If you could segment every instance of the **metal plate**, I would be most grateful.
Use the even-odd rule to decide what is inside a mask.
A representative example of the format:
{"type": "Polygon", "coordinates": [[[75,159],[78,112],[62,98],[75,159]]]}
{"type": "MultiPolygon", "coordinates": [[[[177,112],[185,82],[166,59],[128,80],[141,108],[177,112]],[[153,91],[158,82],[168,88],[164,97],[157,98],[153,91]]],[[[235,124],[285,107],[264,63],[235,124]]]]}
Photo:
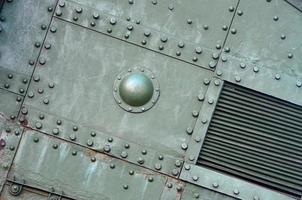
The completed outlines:
{"type": "Polygon", "coordinates": [[[0,113],[1,117],[14,120],[18,115],[23,99],[23,97],[19,95],[13,93],[0,89],[0,113]]]}
{"type": "Polygon", "coordinates": [[[40,59],[47,60],[45,64],[38,64],[29,93],[36,95],[32,98],[27,98],[24,104],[37,108],[42,112],[51,114],[72,122],[76,125],[83,125],[129,141],[176,156],[185,152],[181,149],[181,143],[186,143],[188,136],[186,129],[193,126],[201,106],[202,102],[196,97],[207,90],[207,86],[202,82],[212,76],[211,72],[155,53],[120,41],[72,24],[64,22],[58,19],[54,19],[52,26],[56,31],[48,35],[46,42],[52,45],[52,49],[43,49],[40,59]],[[126,112],[117,105],[113,97],[113,85],[117,75],[132,66],[142,66],[151,70],[157,78],[161,89],[161,95],[155,106],[147,112],[136,114],[126,112]]]}
{"type": "MultiPolygon", "coordinates": [[[[291,75],[297,78],[302,76],[302,59],[300,55],[302,54],[302,42],[299,36],[302,35],[302,17],[301,12],[282,0],[275,0],[269,1],[257,0],[255,1],[241,1],[237,9],[237,13],[233,21],[231,30],[226,42],[225,47],[230,47],[230,53],[226,53],[225,59],[232,58],[244,63],[248,66],[255,65],[260,68],[264,67],[272,69],[277,73],[283,73],[291,75]]],[[[272,78],[268,76],[267,79],[272,78]]]]}
{"type": "Polygon", "coordinates": [[[34,187],[49,190],[51,187],[53,191],[63,191],[66,196],[78,199],[132,199],[143,199],[148,200],[159,199],[162,190],[165,184],[166,177],[160,175],[111,157],[88,150],[80,146],[71,144],[67,142],[49,137],[43,134],[32,131],[26,131],[18,149],[14,162],[9,175],[10,180],[14,175],[17,180],[25,179],[25,183],[34,187]]]}

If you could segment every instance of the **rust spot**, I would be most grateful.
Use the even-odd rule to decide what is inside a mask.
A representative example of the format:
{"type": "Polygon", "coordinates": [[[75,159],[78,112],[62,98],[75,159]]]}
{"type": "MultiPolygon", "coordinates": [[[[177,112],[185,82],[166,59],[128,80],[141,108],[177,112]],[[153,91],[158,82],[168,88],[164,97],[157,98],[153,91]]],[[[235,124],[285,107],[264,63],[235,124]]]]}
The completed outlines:
{"type": "Polygon", "coordinates": [[[24,118],[25,119],[21,122],[21,126],[26,127],[27,127],[28,123],[28,120],[24,118]]]}
{"type": "Polygon", "coordinates": [[[89,157],[95,157],[97,153],[94,151],[90,149],[85,148],[85,152],[84,150],[85,155],[87,155],[89,157]]]}
{"type": "Polygon", "coordinates": [[[0,139],[0,150],[2,150],[6,145],[6,141],[4,139],[0,139]]]}

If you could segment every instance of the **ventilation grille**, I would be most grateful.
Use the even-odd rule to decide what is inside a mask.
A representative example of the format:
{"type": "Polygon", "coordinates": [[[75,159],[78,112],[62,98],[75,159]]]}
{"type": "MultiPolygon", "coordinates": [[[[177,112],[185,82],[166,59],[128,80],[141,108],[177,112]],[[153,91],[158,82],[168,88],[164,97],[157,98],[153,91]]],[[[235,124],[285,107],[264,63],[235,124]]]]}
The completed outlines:
{"type": "Polygon", "coordinates": [[[205,166],[270,188],[300,198],[302,193],[302,107],[290,103],[264,94],[226,82],[222,91],[197,162],[197,165],[205,166]]]}

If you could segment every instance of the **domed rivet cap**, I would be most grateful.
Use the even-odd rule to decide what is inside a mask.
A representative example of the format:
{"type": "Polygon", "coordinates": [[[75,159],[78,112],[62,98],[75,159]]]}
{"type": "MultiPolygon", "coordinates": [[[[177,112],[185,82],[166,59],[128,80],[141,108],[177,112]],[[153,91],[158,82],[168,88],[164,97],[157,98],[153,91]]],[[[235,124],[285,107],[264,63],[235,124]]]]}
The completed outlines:
{"type": "Polygon", "coordinates": [[[219,186],[219,184],[215,182],[211,185],[215,188],[218,188],[219,186]]]}
{"type": "Polygon", "coordinates": [[[134,0],[128,0],[129,5],[130,4],[133,4],[134,2],[134,0]]]}
{"type": "Polygon", "coordinates": [[[16,148],[12,145],[8,148],[12,151],[16,150],[14,149],[16,148]]]}
{"type": "Polygon", "coordinates": [[[221,44],[216,44],[216,49],[219,49],[217,50],[221,49],[221,44]]]}
{"type": "Polygon", "coordinates": [[[111,143],[112,141],[113,143],[113,138],[111,137],[110,137],[106,140],[111,143]]]}
{"type": "Polygon", "coordinates": [[[59,2],[59,6],[61,7],[65,7],[65,2],[59,2]]]}
{"type": "Polygon", "coordinates": [[[214,82],[215,87],[216,86],[219,86],[220,84],[220,80],[216,79],[214,82]]]}
{"type": "Polygon", "coordinates": [[[139,164],[143,164],[144,163],[144,159],[140,157],[139,157],[137,161],[139,164]]]}
{"type": "Polygon", "coordinates": [[[246,69],[246,64],[244,63],[240,63],[240,68],[244,69],[245,67],[246,69]]]}
{"type": "Polygon", "coordinates": [[[130,32],[131,31],[134,29],[132,25],[128,25],[127,28],[130,32]]]}
{"type": "Polygon", "coordinates": [[[158,49],[161,50],[165,49],[164,48],[164,46],[163,45],[159,45],[158,49]]]}
{"type": "Polygon", "coordinates": [[[38,137],[34,137],[33,141],[36,143],[38,143],[39,142],[39,138],[38,137]]]}
{"type": "Polygon", "coordinates": [[[95,162],[96,161],[96,157],[92,157],[91,160],[91,162],[95,162]]]}
{"type": "Polygon", "coordinates": [[[210,29],[209,28],[209,26],[207,25],[203,25],[203,29],[206,30],[210,29]]]}
{"type": "Polygon", "coordinates": [[[199,113],[199,112],[194,110],[193,112],[192,110],[192,116],[194,117],[198,117],[199,113]]]}
{"type": "Polygon", "coordinates": [[[157,0],[152,0],[152,4],[155,5],[157,4],[157,0]]]}
{"type": "Polygon", "coordinates": [[[74,21],[77,21],[78,19],[77,15],[76,17],[75,15],[73,18],[74,21]]]}
{"type": "Polygon", "coordinates": [[[90,26],[94,27],[96,24],[95,22],[90,22],[90,26]]]}
{"type": "Polygon", "coordinates": [[[127,190],[129,187],[128,185],[123,185],[123,189],[127,190]]]}
{"type": "Polygon", "coordinates": [[[27,115],[28,113],[28,109],[27,108],[23,108],[22,107],[21,112],[23,115],[27,115]]]}
{"type": "Polygon", "coordinates": [[[210,81],[209,79],[205,78],[204,80],[204,84],[207,85],[209,85],[210,81]]]}
{"type": "Polygon", "coordinates": [[[162,36],[160,40],[161,40],[161,42],[165,43],[166,41],[167,43],[168,39],[166,36],[162,36]]]}
{"type": "Polygon", "coordinates": [[[216,62],[212,61],[210,61],[208,66],[213,69],[214,68],[216,67],[216,62]]]}
{"type": "Polygon", "coordinates": [[[111,151],[111,147],[109,145],[105,145],[103,148],[104,151],[108,153],[109,152],[111,151]]]}
{"type": "Polygon", "coordinates": [[[130,148],[130,146],[127,142],[124,146],[126,149],[130,148]]]}
{"type": "Polygon", "coordinates": [[[212,56],[213,59],[218,59],[219,58],[219,54],[217,53],[213,53],[212,56]]]}
{"type": "Polygon", "coordinates": [[[90,134],[93,138],[94,137],[96,136],[96,133],[92,131],[90,134]]]}
{"type": "Polygon", "coordinates": [[[52,148],[53,146],[53,149],[57,149],[58,148],[58,144],[53,144],[52,148]]]}
{"type": "Polygon", "coordinates": [[[8,74],[7,78],[8,76],[8,79],[12,79],[13,78],[13,74],[8,74]]]}
{"type": "Polygon", "coordinates": [[[113,25],[115,25],[117,22],[115,18],[111,18],[110,20],[110,24],[113,25]]]}
{"type": "Polygon", "coordinates": [[[44,65],[46,63],[46,59],[42,57],[39,59],[39,63],[42,65],[44,65]]]}
{"type": "Polygon", "coordinates": [[[289,59],[293,58],[293,54],[292,53],[288,53],[288,57],[289,59]]]}
{"type": "Polygon", "coordinates": [[[35,42],[34,46],[37,48],[39,48],[41,45],[41,43],[39,42],[35,42]]]}
{"type": "Polygon", "coordinates": [[[129,170],[129,175],[134,175],[134,171],[133,170],[129,170]]]}
{"type": "Polygon", "coordinates": [[[128,154],[126,153],[128,152],[122,151],[120,156],[123,158],[127,158],[128,154]]]}
{"type": "Polygon", "coordinates": [[[181,192],[183,189],[184,188],[180,185],[179,184],[176,188],[177,192],[181,192]]]}
{"type": "Polygon", "coordinates": [[[302,86],[302,82],[299,80],[296,81],[296,86],[299,87],[301,87],[302,86]]]}
{"type": "Polygon", "coordinates": [[[53,7],[49,6],[51,7],[48,7],[47,11],[48,9],[48,12],[52,12],[53,11],[53,7]]]}
{"type": "Polygon", "coordinates": [[[100,16],[99,13],[95,13],[97,12],[93,13],[93,18],[95,19],[99,19],[100,16]]]}
{"type": "Polygon", "coordinates": [[[234,28],[232,28],[231,31],[232,34],[236,34],[237,32],[238,31],[234,28]]]}
{"type": "Polygon", "coordinates": [[[75,156],[77,155],[77,151],[72,151],[72,155],[75,156]]]}
{"type": "Polygon", "coordinates": [[[190,24],[192,24],[192,19],[187,19],[187,23],[190,24]]]}
{"type": "Polygon", "coordinates": [[[55,84],[52,82],[51,81],[48,85],[49,88],[54,88],[55,84]]]}
{"type": "Polygon", "coordinates": [[[147,150],[142,150],[141,154],[142,152],[142,155],[146,155],[147,154],[147,150]]]}
{"type": "Polygon", "coordinates": [[[16,99],[17,102],[21,102],[22,99],[19,95],[16,99]]]}
{"type": "Polygon", "coordinates": [[[150,31],[146,31],[145,30],[144,35],[147,37],[151,36],[151,32],[150,31]]]}
{"type": "Polygon", "coordinates": [[[195,51],[197,54],[201,54],[202,52],[202,48],[201,47],[197,47],[196,46],[195,51]]]}
{"type": "Polygon", "coordinates": [[[193,176],[192,179],[194,181],[198,181],[199,177],[197,176],[193,176]]]}
{"type": "Polygon", "coordinates": [[[279,37],[283,40],[286,39],[286,35],[283,34],[279,37]]]}
{"type": "Polygon", "coordinates": [[[240,82],[241,80],[240,76],[235,76],[235,80],[236,82],[240,82]]]}
{"type": "Polygon", "coordinates": [[[4,22],[6,20],[4,16],[0,16],[0,21],[4,22]]]}
{"type": "Polygon", "coordinates": [[[164,156],[163,155],[159,155],[158,158],[159,160],[163,160],[164,158],[164,156]]]}
{"type": "Polygon", "coordinates": [[[238,189],[234,189],[233,192],[235,195],[239,195],[239,193],[240,193],[238,189]]]}
{"type": "Polygon", "coordinates": [[[75,7],[75,11],[78,13],[82,13],[82,11],[83,11],[81,7],[77,7],[76,9],[75,7]]]}
{"type": "Polygon", "coordinates": [[[173,169],[172,171],[172,175],[175,176],[177,176],[179,174],[179,170],[177,169],[173,169]]]}
{"type": "Polygon", "coordinates": [[[151,182],[153,182],[154,178],[152,177],[148,177],[148,181],[151,182]]]}
{"type": "Polygon", "coordinates": [[[229,51],[230,53],[230,48],[228,47],[224,47],[224,52],[228,53],[229,51]]]}
{"type": "Polygon", "coordinates": [[[112,33],[112,29],[110,28],[108,28],[107,31],[107,33],[112,33]]]}
{"type": "Polygon", "coordinates": [[[185,46],[184,42],[180,41],[179,43],[178,41],[178,46],[179,48],[183,48],[185,46]]]}
{"type": "Polygon", "coordinates": [[[54,128],[52,131],[52,132],[54,135],[58,135],[59,133],[59,129],[58,128],[54,128]]]}
{"type": "Polygon", "coordinates": [[[49,100],[48,99],[44,99],[43,102],[43,103],[47,105],[48,103],[49,105],[49,100]]]}
{"type": "Polygon", "coordinates": [[[195,142],[198,143],[201,141],[201,138],[197,136],[196,138],[195,136],[195,142]]]}
{"type": "Polygon", "coordinates": [[[24,93],[26,91],[22,88],[20,88],[19,91],[20,93],[24,93]]]}
{"type": "Polygon", "coordinates": [[[147,41],[146,40],[142,40],[141,43],[142,45],[146,45],[147,43],[147,41]]]}
{"type": "Polygon", "coordinates": [[[176,51],[176,56],[181,56],[181,52],[180,51],[176,51]]]}
{"type": "Polygon", "coordinates": [[[41,129],[42,128],[42,124],[40,122],[36,122],[38,123],[35,123],[35,127],[38,129],[41,129]]]}
{"type": "Polygon", "coordinates": [[[78,131],[78,127],[77,126],[73,126],[73,131],[78,131]]]}
{"type": "Polygon", "coordinates": [[[43,120],[45,118],[44,114],[40,114],[39,117],[40,120],[43,120]]]}
{"type": "Polygon", "coordinates": [[[140,20],[136,20],[135,22],[136,24],[140,24],[141,23],[140,20]]]}
{"type": "Polygon", "coordinates": [[[47,28],[48,27],[44,24],[42,24],[41,27],[42,30],[46,30],[47,28]]]}
{"type": "Polygon", "coordinates": [[[62,16],[62,11],[60,10],[58,10],[55,12],[56,16],[62,16]]]}
{"type": "Polygon", "coordinates": [[[191,155],[190,154],[189,159],[190,161],[194,161],[195,160],[195,156],[191,155]]]}
{"type": "Polygon", "coordinates": [[[6,144],[5,140],[1,139],[0,141],[0,145],[1,147],[5,147],[6,145],[6,144]]]}
{"type": "Polygon", "coordinates": [[[187,150],[188,146],[186,143],[182,143],[181,146],[181,147],[183,150],[187,150]]]}
{"type": "Polygon", "coordinates": [[[222,30],[227,31],[228,30],[228,26],[227,25],[223,25],[222,28],[222,30]]]}
{"type": "Polygon", "coordinates": [[[63,124],[62,123],[62,121],[61,120],[57,120],[56,124],[59,125],[63,124]]]}
{"type": "Polygon", "coordinates": [[[156,163],[155,166],[156,171],[157,170],[161,170],[162,166],[160,163],[156,163]]]}
{"type": "Polygon", "coordinates": [[[227,62],[227,57],[223,55],[221,57],[222,62],[227,62]]]}
{"type": "Polygon", "coordinates": [[[125,33],[124,38],[127,39],[131,36],[130,35],[129,33],[125,33]]]}
{"type": "Polygon", "coordinates": [[[255,73],[259,72],[259,68],[255,66],[254,68],[253,66],[253,70],[255,73]]]}
{"type": "Polygon", "coordinates": [[[76,136],[73,134],[72,134],[69,136],[70,140],[75,141],[76,140],[76,136]]]}
{"type": "Polygon", "coordinates": [[[192,127],[188,127],[186,130],[187,134],[190,135],[194,132],[193,131],[192,127]]]}
{"type": "Polygon", "coordinates": [[[191,168],[191,166],[187,164],[184,166],[185,171],[186,170],[190,170],[191,168]]]}
{"type": "Polygon", "coordinates": [[[171,4],[169,4],[168,8],[171,12],[174,8],[175,7],[171,4]]]}
{"type": "Polygon", "coordinates": [[[92,145],[93,147],[93,141],[89,139],[88,141],[87,139],[87,145],[91,147],[92,145]]]}
{"type": "Polygon", "coordinates": [[[209,104],[213,104],[214,103],[214,99],[212,98],[208,98],[208,102],[209,104]]]}
{"type": "Polygon", "coordinates": [[[280,80],[281,79],[281,75],[280,74],[276,74],[275,77],[276,80],[280,80]]]}
{"type": "Polygon", "coordinates": [[[57,30],[57,28],[52,26],[50,29],[50,32],[55,33],[57,30]]]}
{"type": "Polygon", "coordinates": [[[115,168],[115,164],[111,163],[110,166],[111,169],[114,169],[115,168]]]}
{"type": "Polygon", "coordinates": [[[243,15],[243,11],[239,10],[238,9],[237,14],[238,16],[242,16],[243,15]]]}
{"type": "Polygon", "coordinates": [[[10,86],[8,83],[5,83],[4,86],[4,88],[8,89],[10,86]]]}
{"type": "Polygon", "coordinates": [[[232,6],[230,6],[228,10],[231,12],[232,12],[236,9],[232,6]]]}
{"type": "Polygon", "coordinates": [[[169,188],[172,188],[173,186],[173,184],[169,182],[170,183],[168,183],[165,185],[169,188]]]}
{"type": "Polygon", "coordinates": [[[279,17],[278,16],[274,16],[273,19],[274,21],[278,21],[279,17]]]}

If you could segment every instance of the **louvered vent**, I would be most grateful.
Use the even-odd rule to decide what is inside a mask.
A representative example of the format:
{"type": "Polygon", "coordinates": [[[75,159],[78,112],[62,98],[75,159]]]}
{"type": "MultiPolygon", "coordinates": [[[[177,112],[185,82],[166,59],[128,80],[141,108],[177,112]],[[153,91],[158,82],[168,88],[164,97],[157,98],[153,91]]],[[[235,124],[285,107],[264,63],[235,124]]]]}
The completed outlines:
{"type": "Polygon", "coordinates": [[[197,164],[211,168],[279,191],[300,198],[302,193],[302,107],[293,104],[264,94],[229,83],[225,83],[223,88],[206,136],[197,164]]]}

